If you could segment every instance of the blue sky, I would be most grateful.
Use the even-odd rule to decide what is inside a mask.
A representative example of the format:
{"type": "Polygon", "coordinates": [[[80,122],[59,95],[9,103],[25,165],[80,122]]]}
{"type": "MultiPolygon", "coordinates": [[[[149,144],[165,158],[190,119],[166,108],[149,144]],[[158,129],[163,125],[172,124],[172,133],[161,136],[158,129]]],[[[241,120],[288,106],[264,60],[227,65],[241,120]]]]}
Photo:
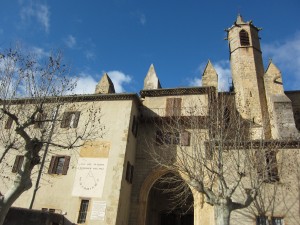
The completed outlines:
{"type": "Polygon", "coordinates": [[[34,52],[40,57],[46,57],[52,49],[61,49],[67,62],[71,67],[73,76],[78,77],[77,93],[93,93],[96,85],[104,72],[108,73],[112,79],[118,92],[139,92],[143,87],[143,81],[152,62],[162,85],[165,88],[199,85],[202,73],[209,58],[217,70],[222,88],[226,88],[230,81],[230,73],[228,43],[223,39],[227,36],[224,29],[230,27],[236,19],[237,14],[241,13],[245,21],[253,20],[254,25],[264,28],[260,33],[265,69],[270,57],[282,72],[285,90],[300,90],[300,0],[252,0],[213,0],[209,1],[191,0],[154,0],[150,1],[142,0],[59,0],[31,0],[2,0],[0,10],[1,17],[0,28],[0,48],[4,49],[18,44],[23,48],[34,52]]]}

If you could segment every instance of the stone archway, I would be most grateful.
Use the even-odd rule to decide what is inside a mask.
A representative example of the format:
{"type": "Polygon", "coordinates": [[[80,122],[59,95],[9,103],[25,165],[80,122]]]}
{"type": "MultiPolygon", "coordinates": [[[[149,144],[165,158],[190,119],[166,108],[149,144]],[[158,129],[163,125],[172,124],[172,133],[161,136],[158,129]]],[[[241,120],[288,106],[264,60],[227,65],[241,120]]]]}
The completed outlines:
{"type": "MultiPolygon", "coordinates": [[[[163,169],[157,169],[151,173],[145,180],[141,187],[139,198],[139,210],[138,225],[170,225],[168,224],[176,225],[194,225],[194,220],[193,207],[188,214],[179,213],[179,207],[175,209],[171,213],[167,208],[170,192],[167,196],[161,189],[156,189],[158,179],[168,174],[171,174],[170,171],[163,169]],[[154,209],[157,211],[153,212],[153,210],[154,209]]],[[[193,200],[193,195],[191,190],[191,195],[193,200]]]]}

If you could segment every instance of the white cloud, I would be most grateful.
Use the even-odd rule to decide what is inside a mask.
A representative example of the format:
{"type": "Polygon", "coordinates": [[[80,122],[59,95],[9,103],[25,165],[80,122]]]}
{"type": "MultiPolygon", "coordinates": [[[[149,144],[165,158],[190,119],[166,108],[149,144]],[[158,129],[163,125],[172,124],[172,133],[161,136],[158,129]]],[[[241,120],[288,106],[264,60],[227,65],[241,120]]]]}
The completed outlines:
{"type": "Polygon", "coordinates": [[[27,22],[32,20],[33,19],[34,19],[44,28],[46,32],[49,32],[50,24],[50,11],[48,6],[47,5],[36,2],[29,2],[31,3],[27,5],[23,5],[25,4],[24,2],[20,2],[21,6],[21,10],[20,15],[23,22],[27,22]]]}
{"type": "MultiPolygon", "coordinates": [[[[213,61],[212,63],[218,75],[218,90],[221,91],[228,91],[231,84],[231,75],[230,64],[228,60],[221,60],[214,63],[213,61]]],[[[201,80],[206,64],[207,63],[201,63],[197,70],[197,74],[201,74],[198,76],[188,80],[189,84],[189,86],[201,86],[202,84],[202,80],[201,80]]]]}
{"type": "Polygon", "coordinates": [[[72,94],[91,94],[95,92],[95,88],[98,82],[89,74],[83,73],[81,73],[77,79],[77,83],[76,87],[72,92],[72,94]]]}
{"type": "Polygon", "coordinates": [[[201,86],[202,82],[201,78],[195,77],[193,78],[188,80],[189,84],[187,85],[192,86],[201,86]]]}
{"type": "Polygon", "coordinates": [[[231,73],[230,64],[229,60],[222,60],[215,63],[213,63],[215,69],[218,75],[218,90],[221,91],[228,91],[231,84],[231,73]]]}
{"type": "MultiPolygon", "coordinates": [[[[102,76],[98,75],[93,76],[90,74],[84,73],[80,73],[78,78],[77,79],[77,84],[76,88],[69,94],[91,94],[95,92],[96,85],[97,85],[100,80],[102,76]],[[95,81],[94,77],[100,78],[99,79],[99,80],[95,81]]],[[[108,71],[107,73],[113,82],[116,93],[120,93],[125,92],[125,90],[124,85],[129,84],[132,80],[131,76],[127,75],[120,71],[115,70],[113,71],[108,71]]]]}
{"type": "Polygon", "coordinates": [[[72,48],[76,45],[76,38],[72,35],[68,35],[68,37],[64,39],[64,41],[67,46],[67,47],[72,48]]]}
{"type": "Polygon", "coordinates": [[[129,75],[127,75],[120,71],[115,70],[113,71],[108,71],[107,73],[111,79],[114,85],[115,91],[118,93],[126,92],[125,91],[124,85],[129,84],[132,80],[131,76],[129,75]]]}
{"type": "Polygon", "coordinates": [[[299,89],[300,77],[300,32],[298,32],[292,37],[287,39],[281,42],[275,42],[262,45],[263,52],[265,57],[272,58],[273,62],[277,65],[282,72],[283,77],[285,84],[286,89],[299,89]]]}

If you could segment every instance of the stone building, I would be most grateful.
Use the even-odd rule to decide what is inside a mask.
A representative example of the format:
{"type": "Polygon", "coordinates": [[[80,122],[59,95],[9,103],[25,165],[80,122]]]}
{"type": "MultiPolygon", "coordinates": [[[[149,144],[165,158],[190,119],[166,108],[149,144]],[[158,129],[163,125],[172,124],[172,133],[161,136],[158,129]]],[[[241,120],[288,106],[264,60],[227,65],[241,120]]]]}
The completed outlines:
{"type": "MultiPolygon", "coordinates": [[[[182,214],[178,205],[172,212],[168,211],[172,196],[163,192],[159,186],[158,179],[170,173],[167,169],[159,166],[154,162],[149,153],[154,142],[161,141],[162,132],[157,132],[157,121],[163,119],[191,117],[191,109],[194,108],[193,116],[204,118],[209,116],[209,102],[217,96],[218,74],[209,60],[202,76],[202,87],[172,88],[162,88],[153,65],[151,65],[144,81],[144,89],[140,91],[140,95],[133,93],[117,94],[108,75],[104,74],[96,88],[95,94],[63,97],[64,105],[57,110],[62,120],[56,120],[57,128],[71,133],[77,129],[84,129],[89,110],[101,109],[101,124],[94,129],[104,129],[101,134],[74,151],[51,147],[45,157],[42,177],[36,189],[32,188],[27,191],[14,203],[14,207],[29,208],[63,215],[74,224],[101,225],[203,225],[214,225],[214,209],[203,200],[203,196],[191,187],[190,192],[193,199],[188,199],[192,206],[182,214]]],[[[295,152],[299,151],[300,123],[300,91],[284,91],[281,72],[271,60],[265,70],[263,63],[258,33],[260,29],[251,22],[247,22],[239,15],[233,25],[227,29],[233,86],[231,91],[223,94],[229,96],[241,118],[251,124],[251,140],[280,140],[282,144],[280,150],[295,152]]],[[[279,171],[277,181],[290,183],[286,193],[277,193],[275,197],[279,199],[278,207],[266,210],[264,216],[255,211],[243,210],[231,213],[232,224],[266,224],[263,220],[270,220],[275,224],[300,224],[299,180],[286,178],[284,169],[279,171]]],[[[192,147],[194,139],[191,125],[178,133],[171,134],[168,138],[168,143],[175,152],[178,145],[192,147]]],[[[5,171],[9,176],[13,176],[22,166],[22,155],[14,154],[7,160],[8,166],[5,171]]],[[[11,181],[0,183],[1,193],[5,193],[11,181]]],[[[282,155],[279,150],[276,156],[279,162],[282,155]]],[[[12,124],[5,124],[5,130],[11,129],[12,124]]],[[[52,224],[63,224],[63,222],[52,222],[52,224]]],[[[270,189],[275,183],[269,182],[270,189]]],[[[6,224],[14,224],[7,220],[6,224]]],[[[300,173],[295,175],[299,179],[300,173]]],[[[291,159],[296,157],[290,154],[291,159]]]]}

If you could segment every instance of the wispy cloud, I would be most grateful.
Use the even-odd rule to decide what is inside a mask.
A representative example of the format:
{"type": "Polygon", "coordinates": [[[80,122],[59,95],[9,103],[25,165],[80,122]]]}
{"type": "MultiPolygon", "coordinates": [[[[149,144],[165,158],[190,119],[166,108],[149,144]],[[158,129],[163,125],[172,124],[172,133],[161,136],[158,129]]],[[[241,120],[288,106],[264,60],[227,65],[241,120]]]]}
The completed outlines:
{"type": "Polygon", "coordinates": [[[275,42],[262,45],[263,52],[265,57],[272,58],[274,63],[279,67],[282,72],[283,77],[285,84],[286,89],[299,89],[300,77],[300,32],[296,32],[292,37],[280,42],[275,42]]]}
{"type": "Polygon", "coordinates": [[[29,51],[34,55],[37,60],[38,58],[38,60],[48,56],[51,54],[44,49],[39,47],[33,46],[31,47],[30,47],[29,51]]]}
{"type": "MultiPolygon", "coordinates": [[[[228,91],[231,84],[231,75],[230,64],[228,60],[221,60],[214,63],[213,61],[212,63],[218,75],[218,87],[219,91],[228,91]]],[[[205,63],[201,63],[197,69],[197,74],[200,74],[196,77],[195,77],[188,79],[189,86],[200,86],[202,85],[202,81],[201,79],[207,62],[205,63]]]]}
{"type": "Polygon", "coordinates": [[[134,18],[138,19],[138,22],[142,25],[144,26],[145,25],[147,21],[146,19],[146,15],[142,12],[138,10],[136,11],[132,13],[131,13],[134,18]]]}
{"type": "Polygon", "coordinates": [[[20,3],[21,5],[21,9],[20,13],[21,19],[23,22],[31,22],[31,20],[35,20],[42,26],[44,30],[48,33],[50,28],[50,12],[49,7],[45,4],[44,4],[37,2],[31,2],[28,4],[24,3],[26,2],[21,1],[20,3]]]}
{"type": "Polygon", "coordinates": [[[146,23],[146,18],[145,14],[140,14],[139,16],[139,20],[142,25],[145,25],[146,23]]]}
{"type": "Polygon", "coordinates": [[[68,35],[65,39],[64,37],[64,41],[67,47],[72,48],[74,48],[76,44],[76,38],[72,35],[68,35]]]}
{"type": "Polygon", "coordinates": [[[126,74],[120,71],[115,70],[113,71],[108,71],[107,73],[111,79],[114,85],[115,89],[116,92],[119,93],[125,92],[125,88],[124,86],[128,84],[132,81],[132,79],[130,75],[126,75],[126,74]]]}
{"type": "Polygon", "coordinates": [[[86,59],[90,60],[94,60],[96,57],[95,53],[91,51],[87,50],[86,52],[85,50],[85,55],[86,59]]]}

